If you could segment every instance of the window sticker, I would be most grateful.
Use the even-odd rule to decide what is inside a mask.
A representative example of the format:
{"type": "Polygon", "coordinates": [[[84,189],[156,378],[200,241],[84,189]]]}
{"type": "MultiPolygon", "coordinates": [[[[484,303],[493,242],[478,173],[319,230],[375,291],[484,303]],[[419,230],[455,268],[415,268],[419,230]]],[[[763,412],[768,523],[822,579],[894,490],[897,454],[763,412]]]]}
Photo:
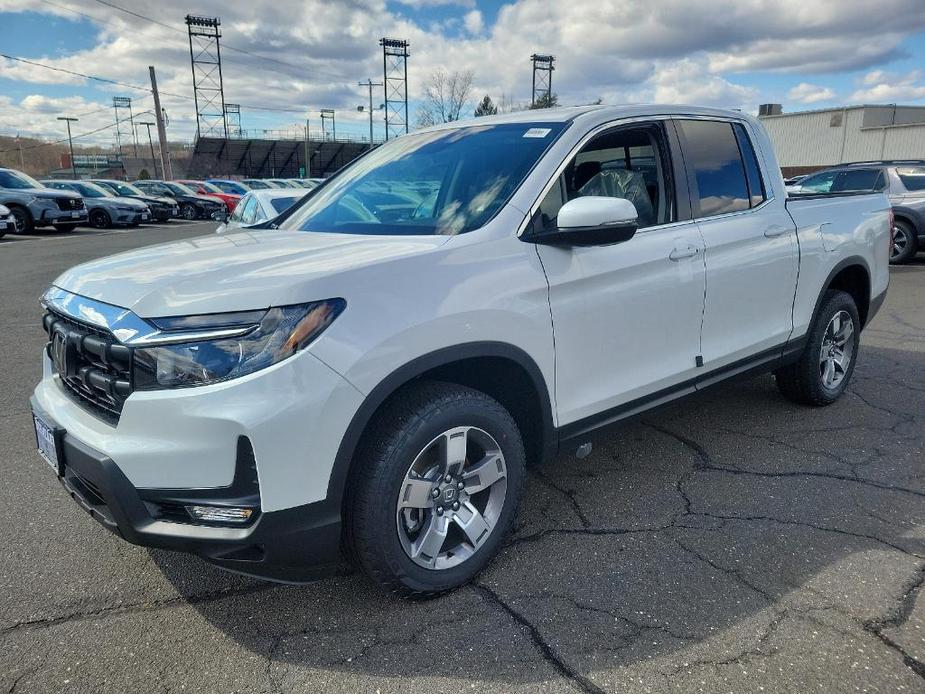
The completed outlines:
{"type": "Polygon", "coordinates": [[[544,138],[551,132],[551,128],[530,128],[524,133],[523,138],[544,138]]]}

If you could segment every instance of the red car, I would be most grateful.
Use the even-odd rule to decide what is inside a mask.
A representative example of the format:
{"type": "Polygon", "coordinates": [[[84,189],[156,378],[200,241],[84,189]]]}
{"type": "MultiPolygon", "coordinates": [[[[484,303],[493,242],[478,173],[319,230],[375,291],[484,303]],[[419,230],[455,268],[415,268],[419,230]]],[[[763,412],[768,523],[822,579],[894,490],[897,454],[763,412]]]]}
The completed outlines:
{"type": "Polygon", "coordinates": [[[192,188],[198,193],[219,199],[226,205],[229,215],[233,212],[238,202],[242,196],[234,194],[226,193],[213,184],[204,181],[186,180],[177,181],[192,188]]]}

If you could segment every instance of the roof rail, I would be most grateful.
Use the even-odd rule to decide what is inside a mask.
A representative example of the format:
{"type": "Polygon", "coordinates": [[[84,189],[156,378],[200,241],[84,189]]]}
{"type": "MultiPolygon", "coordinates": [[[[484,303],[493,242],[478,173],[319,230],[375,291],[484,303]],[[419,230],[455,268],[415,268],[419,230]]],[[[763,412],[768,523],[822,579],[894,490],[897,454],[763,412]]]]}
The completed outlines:
{"type": "Polygon", "coordinates": [[[906,164],[925,165],[925,160],[921,159],[898,159],[894,160],[874,160],[866,161],[848,162],[836,165],[828,168],[836,168],[840,166],[860,166],[883,165],[897,165],[906,164]]]}

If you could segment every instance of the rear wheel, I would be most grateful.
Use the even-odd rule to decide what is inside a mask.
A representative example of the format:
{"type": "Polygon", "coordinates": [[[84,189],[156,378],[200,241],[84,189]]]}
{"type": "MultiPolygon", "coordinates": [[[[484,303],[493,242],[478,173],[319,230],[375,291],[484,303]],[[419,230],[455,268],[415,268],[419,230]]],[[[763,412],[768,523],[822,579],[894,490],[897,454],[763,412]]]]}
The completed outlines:
{"type": "Polygon", "coordinates": [[[429,597],[451,590],[471,580],[495,555],[513,523],[522,492],[525,458],[521,435],[511,415],[497,401],[478,391],[454,384],[427,382],[414,386],[397,396],[365,435],[350,483],[346,524],[348,549],[361,568],[388,591],[408,597],[429,597]]]}
{"type": "Polygon", "coordinates": [[[787,398],[800,403],[818,406],[828,405],[836,401],[847,388],[855,365],[859,346],[860,322],[856,305],[852,297],[845,292],[834,290],[827,293],[816,319],[808,335],[808,341],[798,362],[778,370],[775,374],[778,388],[787,398]]]}
{"type": "Polygon", "coordinates": [[[14,223],[13,234],[28,234],[34,231],[34,223],[31,214],[24,208],[17,205],[12,205],[8,206],[14,218],[14,223]]]}
{"type": "Polygon", "coordinates": [[[111,217],[105,210],[99,209],[95,209],[90,212],[89,217],[89,222],[92,227],[100,229],[109,229],[112,225],[111,217]]]}
{"type": "Polygon", "coordinates": [[[890,264],[901,264],[909,261],[917,252],[917,238],[916,233],[910,224],[902,220],[895,220],[893,228],[893,239],[890,251],[890,256],[889,260],[890,264]]]}

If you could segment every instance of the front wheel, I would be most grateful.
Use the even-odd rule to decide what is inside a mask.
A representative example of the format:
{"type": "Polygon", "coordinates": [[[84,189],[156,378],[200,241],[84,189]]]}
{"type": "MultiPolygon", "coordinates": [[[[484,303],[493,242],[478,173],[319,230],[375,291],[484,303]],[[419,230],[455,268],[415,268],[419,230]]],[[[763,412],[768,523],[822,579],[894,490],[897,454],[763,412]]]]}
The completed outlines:
{"type": "Polygon", "coordinates": [[[9,208],[12,214],[14,222],[13,234],[29,234],[33,232],[35,228],[33,219],[30,213],[25,209],[19,206],[11,205],[9,208]]]}
{"type": "Polygon", "coordinates": [[[407,597],[428,597],[452,590],[471,580],[495,555],[512,526],[522,493],[526,457],[520,433],[510,413],[487,394],[456,384],[426,382],[413,386],[394,398],[365,435],[350,482],[346,524],[348,549],[358,565],[374,580],[389,591],[407,597]]]}
{"type": "Polygon", "coordinates": [[[92,227],[99,229],[107,229],[112,227],[112,221],[110,216],[105,210],[99,209],[95,209],[90,212],[89,218],[89,222],[92,227]]]}
{"type": "Polygon", "coordinates": [[[180,210],[180,214],[182,218],[191,221],[197,219],[198,213],[196,206],[190,203],[186,203],[181,206],[180,210]]]}
{"type": "Polygon", "coordinates": [[[847,388],[854,368],[859,347],[860,327],[859,315],[853,298],[847,292],[832,290],[825,295],[819,312],[808,334],[808,340],[799,361],[775,372],[776,381],[779,389],[787,398],[799,403],[818,406],[828,405],[836,401],[847,388]]]}

